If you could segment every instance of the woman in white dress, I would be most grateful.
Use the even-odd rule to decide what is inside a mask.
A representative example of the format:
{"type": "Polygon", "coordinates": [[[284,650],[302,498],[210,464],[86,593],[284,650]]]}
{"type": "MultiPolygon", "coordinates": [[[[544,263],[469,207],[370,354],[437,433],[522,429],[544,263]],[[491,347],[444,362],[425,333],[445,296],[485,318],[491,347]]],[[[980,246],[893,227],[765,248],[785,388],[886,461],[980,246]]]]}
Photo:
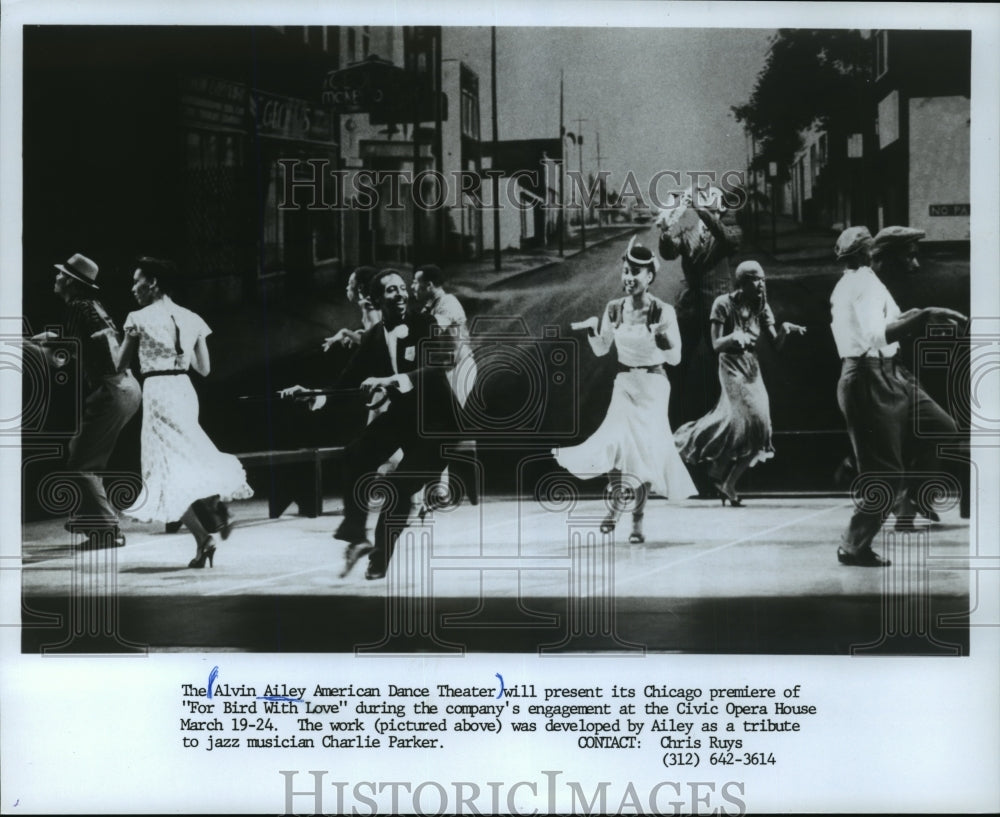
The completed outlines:
{"type": "Polygon", "coordinates": [[[230,530],[229,514],[223,502],[253,496],[238,458],[219,452],[200,426],[198,399],[188,373],[191,368],[204,377],[211,371],[206,338],[211,331],[200,315],[176,304],[167,293],[172,288],[173,264],[157,259],[141,257],[134,275],[133,297],[142,308],[126,316],[123,339],[120,344],[110,331],[106,332],[113,359],[121,372],[137,355],[143,381],[141,445],[142,492],[125,514],[140,521],[183,521],[197,541],[197,554],[188,567],[213,566],[217,542],[206,524],[205,516],[222,516],[219,529],[223,538],[227,538],[230,530]]]}
{"type": "Polygon", "coordinates": [[[618,354],[618,369],[607,414],[599,429],[581,445],[552,451],[559,463],[580,478],[608,472],[613,500],[611,512],[601,525],[602,532],[612,532],[622,511],[620,482],[624,473],[637,480],[630,543],[644,542],[642,526],[646,499],[650,490],[672,500],[686,498],[695,492],[694,484],[675,447],[667,413],[670,389],[664,364],[676,365],[681,358],[680,337],[673,307],[647,292],[657,272],[657,262],[650,250],[635,243],[634,236],[622,260],[621,279],[625,297],[609,301],[599,325],[596,317],[572,325],[574,329],[589,329],[588,339],[595,354],[603,357],[614,344],[618,354]]]}

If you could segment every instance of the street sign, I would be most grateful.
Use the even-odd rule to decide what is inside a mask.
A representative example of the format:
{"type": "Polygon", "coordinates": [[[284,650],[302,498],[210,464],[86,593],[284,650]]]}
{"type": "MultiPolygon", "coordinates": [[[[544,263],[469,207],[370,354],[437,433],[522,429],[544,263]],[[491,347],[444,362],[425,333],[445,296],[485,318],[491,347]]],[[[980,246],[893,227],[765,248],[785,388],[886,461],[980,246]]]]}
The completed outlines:
{"type": "Polygon", "coordinates": [[[929,204],[928,215],[932,217],[970,216],[970,204],[929,204]]]}

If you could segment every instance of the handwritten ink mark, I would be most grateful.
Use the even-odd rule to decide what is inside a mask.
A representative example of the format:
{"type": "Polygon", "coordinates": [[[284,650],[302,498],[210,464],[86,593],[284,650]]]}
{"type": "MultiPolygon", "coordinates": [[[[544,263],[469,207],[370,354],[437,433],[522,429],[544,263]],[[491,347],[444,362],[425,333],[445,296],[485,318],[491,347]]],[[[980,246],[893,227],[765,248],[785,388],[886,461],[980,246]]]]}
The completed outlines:
{"type": "Polygon", "coordinates": [[[504,692],[504,684],[503,677],[500,673],[495,673],[495,677],[497,677],[500,681],[500,690],[495,699],[499,699],[503,696],[504,692]]]}
{"type": "Polygon", "coordinates": [[[215,666],[210,673],[208,680],[207,696],[210,700],[213,696],[213,686],[219,674],[219,667],[215,666]]]}

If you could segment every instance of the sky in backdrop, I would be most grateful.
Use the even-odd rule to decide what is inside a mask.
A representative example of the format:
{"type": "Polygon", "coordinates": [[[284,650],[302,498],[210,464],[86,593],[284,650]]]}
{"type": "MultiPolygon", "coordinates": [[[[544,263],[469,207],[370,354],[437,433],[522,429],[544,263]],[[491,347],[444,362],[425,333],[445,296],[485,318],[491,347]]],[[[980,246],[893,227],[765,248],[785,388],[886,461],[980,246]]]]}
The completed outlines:
{"type": "MultiPolygon", "coordinates": [[[[655,173],[664,170],[713,170],[719,173],[746,168],[748,150],[744,132],[731,113],[731,107],[747,102],[766,57],[773,29],[563,28],[497,27],[499,139],[554,138],[559,134],[560,71],[564,77],[564,123],[567,131],[584,134],[583,161],[585,173],[596,171],[598,138],[602,169],[611,171],[610,186],[617,190],[630,169],[644,188],[655,173]]],[[[464,28],[445,28],[443,55],[464,61],[479,74],[483,139],[491,139],[490,27],[464,28]]],[[[567,143],[569,167],[578,167],[577,148],[567,143]]],[[[660,189],[672,184],[666,179],[660,189]]]]}

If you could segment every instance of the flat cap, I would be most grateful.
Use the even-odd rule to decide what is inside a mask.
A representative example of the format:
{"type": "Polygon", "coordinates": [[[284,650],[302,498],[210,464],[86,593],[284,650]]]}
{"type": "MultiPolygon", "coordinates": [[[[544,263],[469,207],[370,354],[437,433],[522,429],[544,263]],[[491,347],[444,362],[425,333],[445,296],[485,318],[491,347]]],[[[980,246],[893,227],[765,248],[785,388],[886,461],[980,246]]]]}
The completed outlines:
{"type": "Polygon", "coordinates": [[[836,257],[839,259],[852,254],[863,248],[870,246],[872,241],[872,237],[868,229],[863,226],[850,227],[843,231],[836,241],[834,249],[836,257]]]}
{"type": "Polygon", "coordinates": [[[924,230],[902,226],[890,226],[884,228],[877,233],[873,241],[873,252],[879,252],[899,248],[924,238],[926,234],[924,230]]]}
{"type": "Polygon", "coordinates": [[[756,260],[745,260],[738,265],[734,274],[734,279],[739,283],[745,276],[756,275],[764,279],[765,274],[761,265],[756,260]]]}

